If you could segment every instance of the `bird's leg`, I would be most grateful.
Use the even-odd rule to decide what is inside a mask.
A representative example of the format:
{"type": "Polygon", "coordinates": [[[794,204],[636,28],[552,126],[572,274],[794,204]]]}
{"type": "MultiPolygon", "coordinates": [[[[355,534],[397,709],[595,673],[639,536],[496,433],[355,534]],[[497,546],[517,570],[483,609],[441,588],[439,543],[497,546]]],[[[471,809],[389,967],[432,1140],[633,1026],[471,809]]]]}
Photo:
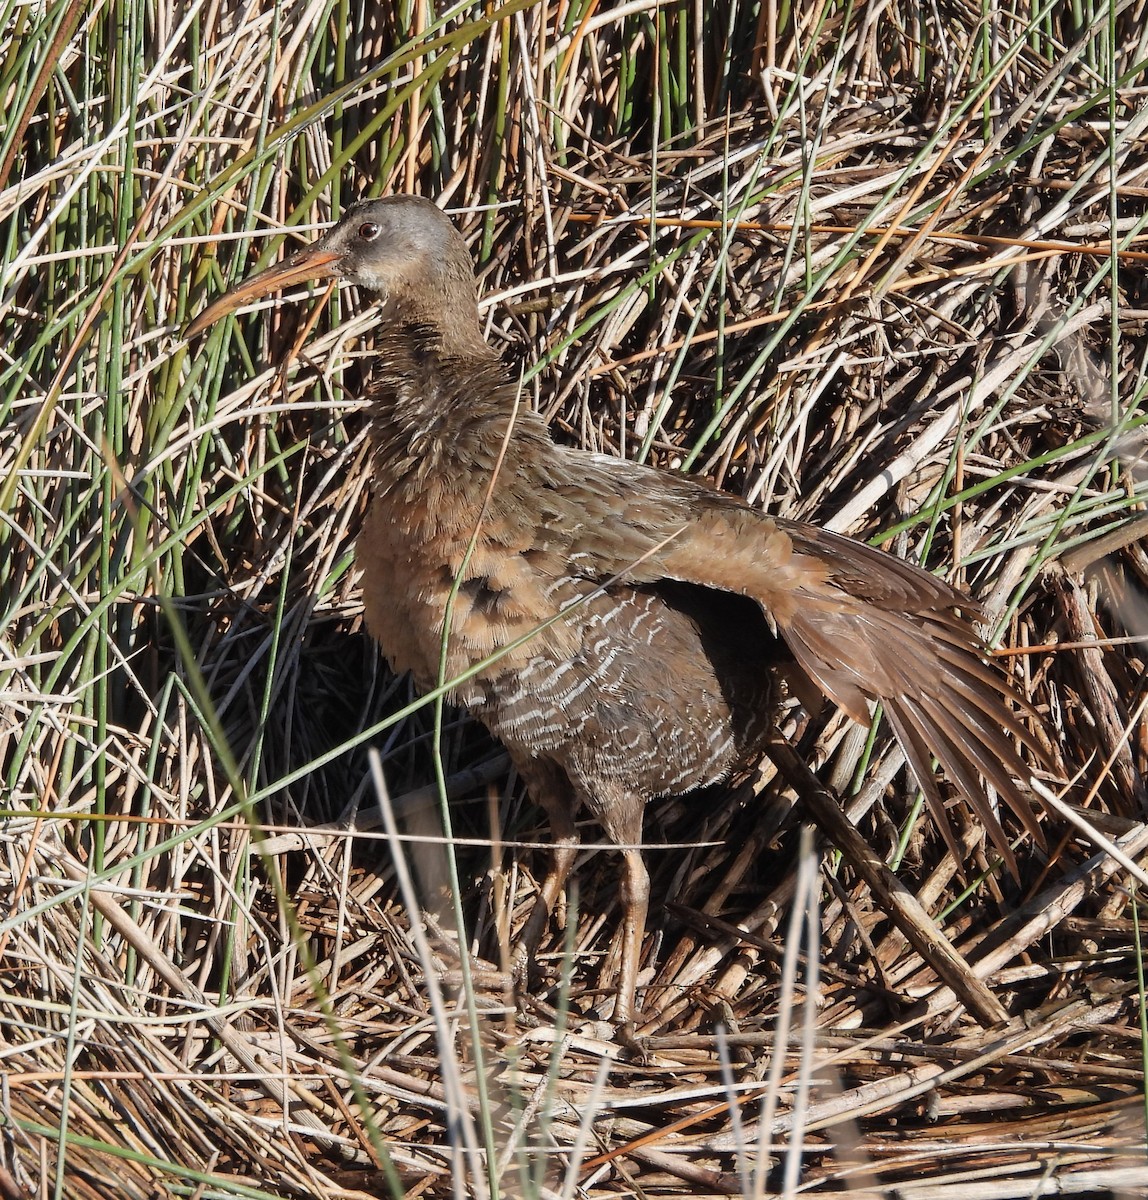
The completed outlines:
{"type": "Polygon", "coordinates": [[[540,770],[540,764],[534,763],[526,770],[519,768],[532,798],[547,813],[553,842],[551,861],[539,894],[519,937],[513,960],[513,976],[520,981],[525,980],[551,913],[560,899],[577,854],[580,840],[574,818],[580,803],[564,775],[558,769],[540,770]]]}
{"type": "Polygon", "coordinates": [[[616,999],[612,1019],[618,1030],[619,1040],[643,1056],[644,1050],[634,1031],[637,983],[649,904],[649,875],[643,861],[640,847],[645,803],[644,797],[616,783],[603,783],[597,787],[593,796],[587,796],[586,803],[601,823],[609,839],[620,848],[623,856],[623,870],[620,888],[620,900],[622,908],[622,930],[616,999]]]}
{"type": "Polygon", "coordinates": [[[532,962],[546,924],[562,893],[576,856],[580,841],[575,824],[567,809],[552,811],[550,817],[553,846],[550,865],[537,898],[520,935],[514,957],[514,973],[517,978],[524,979],[532,962]]]}
{"type": "Polygon", "coordinates": [[[621,959],[613,1021],[618,1026],[622,1040],[634,1046],[639,1042],[634,1032],[633,1021],[638,974],[649,903],[649,876],[638,847],[623,849],[624,869],[621,887],[621,900],[623,908],[621,959]]]}

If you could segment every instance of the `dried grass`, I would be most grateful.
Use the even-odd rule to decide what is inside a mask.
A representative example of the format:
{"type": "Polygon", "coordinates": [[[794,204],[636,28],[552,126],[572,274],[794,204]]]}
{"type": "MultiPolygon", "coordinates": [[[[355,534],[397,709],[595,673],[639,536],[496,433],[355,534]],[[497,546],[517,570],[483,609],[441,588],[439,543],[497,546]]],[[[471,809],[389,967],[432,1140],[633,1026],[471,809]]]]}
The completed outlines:
{"type": "Polygon", "coordinates": [[[1019,681],[1058,739],[1073,809],[1143,866],[1145,722],[1142,400],[1145,390],[1145,15],[1142,2],[1017,18],[1001,9],[816,6],[796,20],[740,4],[545,7],[513,0],[433,16],[421,3],[366,15],[330,3],[68,11],[9,4],[0,55],[7,113],[0,149],[0,407],[0,766],[0,881],[0,1197],[200,1195],[720,1195],[802,1190],[927,1198],[1145,1192],[1143,981],[1132,876],[1090,833],[1050,816],[1050,854],[1020,843],[1021,882],[999,876],[973,827],[963,877],[917,809],[897,751],[832,714],[793,713],[788,731],[956,954],[963,1002],[912,947],[927,917],[887,914],[852,853],[828,854],[818,884],[795,831],[805,810],[769,769],[704,798],[655,805],[646,827],[659,914],[647,946],[646,1063],[620,1059],[606,1023],[617,912],[613,856],[586,850],[567,927],[545,945],[538,987],[512,1002],[505,954],[544,864],[546,830],[481,732],[449,716],[441,735],[473,969],[464,995],[433,778],[433,712],[384,672],[362,630],[352,546],[365,501],[361,359],[370,353],[372,314],[343,295],[298,348],[305,308],[289,304],[221,327],[192,355],[177,335],[186,316],[279,242],[253,236],[323,220],[359,191],[422,190],[454,208],[482,267],[489,330],[562,440],[697,471],[779,512],[894,543],[986,601],[1019,681]],[[406,843],[381,834],[365,747],[376,746],[406,843]],[[412,859],[419,914],[401,901],[396,847],[412,859]],[[979,1001],[1005,1014],[990,1028],[967,1015],[979,1001]]]}

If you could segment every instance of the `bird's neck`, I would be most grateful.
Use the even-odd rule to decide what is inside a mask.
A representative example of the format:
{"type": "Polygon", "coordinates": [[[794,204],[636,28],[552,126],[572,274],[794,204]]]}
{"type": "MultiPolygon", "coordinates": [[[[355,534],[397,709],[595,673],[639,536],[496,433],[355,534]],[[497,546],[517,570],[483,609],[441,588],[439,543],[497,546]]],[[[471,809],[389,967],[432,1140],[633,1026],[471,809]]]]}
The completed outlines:
{"type": "Polygon", "coordinates": [[[482,334],[473,275],[467,267],[466,278],[456,279],[449,275],[430,286],[407,286],[392,293],[384,307],[384,326],[407,338],[424,353],[434,353],[445,360],[498,361],[498,356],[485,340],[482,334]]]}
{"type": "Polygon", "coordinates": [[[389,493],[397,500],[441,492],[485,494],[494,465],[506,454],[508,462],[535,442],[550,443],[543,420],[517,399],[517,389],[499,358],[484,341],[445,337],[438,323],[413,323],[407,319],[386,324],[377,343],[378,355],[370,386],[376,493],[389,493]],[[504,453],[509,428],[512,435],[504,453]]]}

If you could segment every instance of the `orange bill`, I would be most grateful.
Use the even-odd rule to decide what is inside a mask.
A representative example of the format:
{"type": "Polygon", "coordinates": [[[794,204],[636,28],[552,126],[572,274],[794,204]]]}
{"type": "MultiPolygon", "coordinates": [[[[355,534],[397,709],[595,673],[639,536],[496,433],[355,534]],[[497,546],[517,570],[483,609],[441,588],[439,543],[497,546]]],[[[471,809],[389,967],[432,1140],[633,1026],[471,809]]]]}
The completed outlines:
{"type": "Polygon", "coordinates": [[[244,304],[295,284],[334,277],[337,273],[334,267],[341,255],[323,248],[317,243],[294,253],[278,263],[242,281],[201,311],[188,325],[184,331],[184,337],[188,340],[198,335],[221,318],[244,304]]]}

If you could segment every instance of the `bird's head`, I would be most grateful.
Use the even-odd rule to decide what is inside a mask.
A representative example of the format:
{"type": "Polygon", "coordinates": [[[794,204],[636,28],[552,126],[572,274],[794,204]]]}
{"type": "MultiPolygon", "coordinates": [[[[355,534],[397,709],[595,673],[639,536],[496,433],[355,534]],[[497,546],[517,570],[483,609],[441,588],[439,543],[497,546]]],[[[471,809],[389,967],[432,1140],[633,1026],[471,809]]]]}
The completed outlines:
{"type": "Polygon", "coordinates": [[[405,324],[427,326],[440,331],[444,346],[471,352],[487,348],[479,332],[476,290],[472,264],[467,247],[451,220],[428,200],[405,194],[354,203],[325,235],[272,266],[240,282],[196,316],[184,332],[187,338],[195,337],[224,315],[244,304],[294,284],[336,278],[382,296],[388,317],[405,324]]]}

